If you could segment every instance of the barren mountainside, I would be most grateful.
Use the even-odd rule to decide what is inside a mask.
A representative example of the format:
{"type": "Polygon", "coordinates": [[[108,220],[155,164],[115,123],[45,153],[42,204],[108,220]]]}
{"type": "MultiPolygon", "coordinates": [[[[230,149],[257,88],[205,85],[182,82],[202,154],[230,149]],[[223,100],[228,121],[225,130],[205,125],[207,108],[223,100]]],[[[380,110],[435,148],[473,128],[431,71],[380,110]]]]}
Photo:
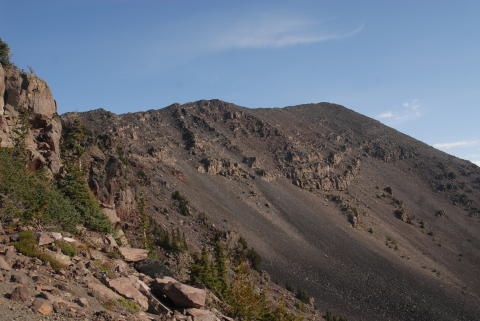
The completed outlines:
{"type": "MultiPolygon", "coordinates": [[[[88,184],[104,208],[120,218],[119,226],[134,246],[138,237],[140,220],[139,199],[158,225],[167,230],[181,229],[192,251],[201,251],[202,241],[212,228],[237,233],[245,238],[263,257],[263,267],[276,283],[302,289],[315,298],[315,305],[321,311],[331,311],[352,320],[454,320],[475,321],[480,313],[480,168],[469,162],[458,159],[341,106],[325,103],[266,109],[248,109],[218,100],[172,105],[163,109],[118,115],[102,110],[61,115],[65,142],[68,138],[68,129],[80,125],[88,129],[79,144],[85,150],[80,159],[88,178],[88,184]],[[188,213],[176,210],[170,197],[177,190],[188,200],[188,213]]],[[[180,273],[184,264],[178,259],[177,266],[180,273]]]]}

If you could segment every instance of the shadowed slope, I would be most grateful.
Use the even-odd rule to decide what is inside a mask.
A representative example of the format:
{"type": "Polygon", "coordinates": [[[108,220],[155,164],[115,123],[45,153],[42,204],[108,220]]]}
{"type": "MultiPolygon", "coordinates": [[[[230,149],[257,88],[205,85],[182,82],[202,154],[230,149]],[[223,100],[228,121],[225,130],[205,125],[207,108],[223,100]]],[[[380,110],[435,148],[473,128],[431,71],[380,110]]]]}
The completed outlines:
{"type": "MultiPolygon", "coordinates": [[[[100,148],[92,148],[84,161],[90,169],[90,183],[100,200],[122,212],[124,220],[132,219],[132,196],[140,191],[150,200],[149,207],[160,223],[187,228],[171,216],[166,215],[171,192],[178,189],[188,198],[192,207],[203,212],[218,226],[240,232],[264,257],[264,267],[279,282],[292,284],[315,296],[318,308],[346,315],[351,320],[474,320],[480,313],[480,280],[478,273],[480,262],[480,169],[474,165],[443,153],[364,116],[337,105],[323,103],[276,109],[247,109],[217,100],[170,106],[164,109],[132,114],[116,115],[100,110],[63,115],[64,123],[77,118],[92,132],[91,139],[100,148]]],[[[195,241],[199,227],[191,226],[191,242],[195,241]]]]}

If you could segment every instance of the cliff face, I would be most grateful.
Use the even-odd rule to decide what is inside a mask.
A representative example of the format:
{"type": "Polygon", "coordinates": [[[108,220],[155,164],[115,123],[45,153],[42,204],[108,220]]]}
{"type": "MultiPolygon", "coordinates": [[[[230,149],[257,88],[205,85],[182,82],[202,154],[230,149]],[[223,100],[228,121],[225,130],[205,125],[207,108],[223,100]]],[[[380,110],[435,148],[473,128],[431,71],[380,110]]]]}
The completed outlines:
{"type": "Polygon", "coordinates": [[[277,282],[290,284],[314,296],[321,311],[330,310],[354,320],[474,320],[479,313],[480,281],[478,274],[480,259],[480,169],[473,164],[445,154],[379,123],[340,106],[326,103],[269,109],[248,109],[217,100],[170,106],[160,110],[118,115],[101,110],[63,115],[62,120],[67,128],[76,120],[89,130],[82,162],[88,174],[90,186],[102,202],[121,219],[121,225],[132,240],[137,236],[140,216],[137,203],[140,198],[159,225],[168,230],[180,229],[185,232],[189,246],[199,251],[205,231],[199,220],[207,217],[215,227],[239,232],[263,255],[265,268],[277,282]],[[176,189],[189,200],[190,215],[181,215],[170,198],[176,189]]]}
{"type": "Polygon", "coordinates": [[[57,107],[50,90],[46,82],[34,75],[25,73],[15,68],[10,68],[6,70],[0,66],[0,147],[11,147],[23,138],[26,149],[31,153],[31,166],[35,168],[44,167],[50,170],[52,174],[58,174],[62,167],[60,156],[61,121],[57,113],[57,107]]]}

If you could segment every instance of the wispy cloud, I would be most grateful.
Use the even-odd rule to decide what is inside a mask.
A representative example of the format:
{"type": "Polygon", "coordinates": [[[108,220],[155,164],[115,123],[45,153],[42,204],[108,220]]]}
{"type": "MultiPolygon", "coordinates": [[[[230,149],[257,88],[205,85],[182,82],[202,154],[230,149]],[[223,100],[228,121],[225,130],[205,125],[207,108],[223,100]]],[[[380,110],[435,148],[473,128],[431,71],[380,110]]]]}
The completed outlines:
{"type": "Polygon", "coordinates": [[[437,148],[444,151],[452,154],[463,159],[466,159],[480,167],[480,140],[461,140],[459,141],[433,144],[433,147],[437,148]]]}
{"type": "Polygon", "coordinates": [[[410,101],[404,102],[401,107],[394,110],[386,111],[376,116],[376,118],[387,122],[393,124],[398,124],[407,121],[414,120],[419,118],[423,115],[422,111],[422,107],[418,99],[413,99],[410,101]]]}
{"type": "Polygon", "coordinates": [[[143,66],[148,66],[144,72],[158,72],[159,66],[170,69],[179,65],[186,64],[199,57],[215,53],[233,50],[237,50],[273,48],[277,49],[350,38],[360,33],[365,28],[365,24],[345,22],[334,19],[320,19],[292,13],[256,13],[254,14],[237,14],[233,16],[202,16],[200,20],[191,19],[177,22],[170,28],[154,29],[149,35],[151,39],[142,51],[144,56],[142,60],[147,62],[143,66]]]}
{"type": "Polygon", "coordinates": [[[211,40],[212,47],[216,49],[268,48],[276,48],[306,44],[316,43],[352,37],[363,30],[364,24],[359,26],[354,29],[347,32],[333,32],[327,31],[325,26],[318,22],[307,19],[278,16],[273,17],[257,16],[246,20],[226,28],[211,40]]]}
{"type": "Polygon", "coordinates": [[[462,140],[464,141],[460,141],[445,143],[439,143],[432,145],[436,148],[441,149],[449,149],[461,147],[470,147],[480,145],[480,140],[462,140]]]}

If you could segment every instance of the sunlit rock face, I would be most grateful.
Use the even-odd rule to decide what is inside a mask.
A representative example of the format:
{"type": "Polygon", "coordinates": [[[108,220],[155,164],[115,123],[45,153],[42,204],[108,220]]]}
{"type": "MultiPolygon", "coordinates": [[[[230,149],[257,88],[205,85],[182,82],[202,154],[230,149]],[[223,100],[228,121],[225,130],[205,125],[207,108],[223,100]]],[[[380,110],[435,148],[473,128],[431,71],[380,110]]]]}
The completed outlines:
{"type": "Polygon", "coordinates": [[[62,127],[57,111],[56,103],[46,82],[35,75],[26,73],[15,68],[4,69],[0,65],[0,147],[13,147],[16,143],[23,142],[26,149],[30,152],[32,169],[43,167],[47,169],[53,174],[59,173],[62,167],[60,159],[60,140],[62,127]]]}

